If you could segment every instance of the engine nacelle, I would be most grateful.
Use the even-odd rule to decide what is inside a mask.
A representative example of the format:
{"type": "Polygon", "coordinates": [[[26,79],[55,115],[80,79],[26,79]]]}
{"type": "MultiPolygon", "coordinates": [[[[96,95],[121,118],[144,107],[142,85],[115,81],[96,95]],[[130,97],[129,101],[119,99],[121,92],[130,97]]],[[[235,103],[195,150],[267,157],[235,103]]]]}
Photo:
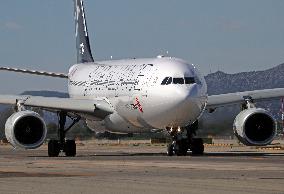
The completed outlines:
{"type": "Polygon", "coordinates": [[[240,141],[244,144],[250,146],[262,146],[270,144],[272,142],[276,135],[277,129],[277,125],[276,121],[271,114],[267,111],[263,109],[259,108],[252,108],[244,110],[243,111],[239,113],[235,119],[233,127],[234,131],[235,134],[240,141]]]}
{"type": "Polygon", "coordinates": [[[46,125],[44,121],[38,113],[31,111],[25,110],[27,111],[23,111],[17,112],[10,116],[6,122],[5,127],[5,134],[7,139],[14,147],[18,148],[29,149],[33,149],[37,148],[42,145],[45,139],[47,134],[47,130],[46,125]]]}

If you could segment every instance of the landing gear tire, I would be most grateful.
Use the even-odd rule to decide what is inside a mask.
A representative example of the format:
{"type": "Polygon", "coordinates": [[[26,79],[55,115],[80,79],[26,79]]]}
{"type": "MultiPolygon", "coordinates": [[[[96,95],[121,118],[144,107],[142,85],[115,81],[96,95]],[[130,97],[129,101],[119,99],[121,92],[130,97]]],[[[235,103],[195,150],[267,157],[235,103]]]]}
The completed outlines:
{"type": "Polygon", "coordinates": [[[58,141],[56,140],[50,140],[48,143],[48,156],[51,157],[58,157],[60,152],[60,145],[58,141]]]}
{"type": "Polygon", "coordinates": [[[183,139],[179,141],[178,141],[176,145],[176,155],[179,156],[186,156],[187,154],[188,148],[188,144],[186,140],[187,139],[183,139]]]}
{"type": "Polygon", "coordinates": [[[188,144],[186,139],[182,139],[184,140],[174,141],[168,145],[167,151],[167,155],[170,156],[176,155],[179,156],[186,156],[187,154],[188,148],[188,144]]]}
{"type": "Polygon", "coordinates": [[[169,156],[173,156],[174,154],[174,145],[172,143],[168,145],[167,152],[168,157],[169,156]]]}
{"type": "Polygon", "coordinates": [[[67,113],[68,112],[61,111],[59,113],[58,111],[58,116],[59,120],[58,121],[59,125],[58,130],[58,139],[60,140],[50,140],[48,144],[48,156],[51,157],[58,157],[60,152],[65,152],[65,155],[68,157],[72,157],[76,156],[76,145],[75,140],[65,140],[65,138],[67,133],[75,124],[79,122],[81,118],[80,116],[74,117],[69,116],[67,113]],[[66,121],[67,117],[71,118],[73,121],[71,125],[69,127],[65,128],[66,121]]]}
{"type": "Polygon", "coordinates": [[[194,138],[192,137],[196,136],[196,132],[198,129],[198,120],[196,120],[196,121],[189,125],[185,127],[179,128],[168,128],[168,132],[172,139],[172,143],[168,146],[167,155],[170,156],[174,155],[181,156],[186,156],[189,149],[193,153],[190,155],[201,155],[204,153],[204,149],[203,140],[200,138],[194,138]]]}
{"type": "Polygon", "coordinates": [[[65,144],[64,148],[65,146],[64,152],[65,150],[65,155],[68,157],[75,157],[76,155],[76,145],[75,140],[66,140],[65,144]]]}
{"type": "Polygon", "coordinates": [[[204,153],[204,148],[203,139],[201,138],[193,138],[191,143],[191,147],[192,155],[203,155],[204,153]]]}

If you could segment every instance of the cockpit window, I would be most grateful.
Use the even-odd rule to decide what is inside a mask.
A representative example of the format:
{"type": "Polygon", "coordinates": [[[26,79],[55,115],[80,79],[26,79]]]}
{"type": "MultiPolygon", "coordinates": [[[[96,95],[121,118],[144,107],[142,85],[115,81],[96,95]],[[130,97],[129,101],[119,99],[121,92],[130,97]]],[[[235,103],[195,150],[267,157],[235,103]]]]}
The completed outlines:
{"type": "Polygon", "coordinates": [[[172,83],[172,77],[167,77],[162,81],[161,85],[168,85],[172,83]]]}
{"type": "Polygon", "coordinates": [[[168,81],[167,81],[166,85],[168,85],[172,83],[172,77],[169,77],[168,81]]]}
{"type": "Polygon", "coordinates": [[[198,83],[199,80],[193,77],[186,77],[182,78],[184,77],[175,78],[169,77],[165,77],[161,84],[162,85],[178,84],[183,84],[183,85],[185,84],[189,85],[191,84],[198,83]]]}
{"type": "Polygon", "coordinates": [[[168,81],[169,77],[168,77],[164,78],[164,79],[161,84],[162,85],[166,85],[167,81],[168,81]]]}
{"type": "Polygon", "coordinates": [[[185,77],[185,84],[192,84],[196,83],[194,78],[192,77],[185,77]]]}
{"type": "Polygon", "coordinates": [[[173,84],[184,84],[184,78],[173,78],[173,84]]]}

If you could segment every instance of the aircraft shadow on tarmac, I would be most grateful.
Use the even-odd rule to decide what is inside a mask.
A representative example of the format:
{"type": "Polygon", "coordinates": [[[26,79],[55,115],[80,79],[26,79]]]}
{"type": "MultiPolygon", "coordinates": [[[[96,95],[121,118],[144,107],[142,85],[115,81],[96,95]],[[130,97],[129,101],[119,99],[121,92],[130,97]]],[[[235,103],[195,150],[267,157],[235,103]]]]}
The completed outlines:
{"type": "MultiPolygon", "coordinates": [[[[192,157],[257,157],[255,156],[262,157],[275,157],[284,156],[284,153],[267,152],[239,151],[234,151],[230,152],[216,152],[204,153],[204,155],[194,155],[194,156],[190,153],[187,154],[187,156],[192,157]]],[[[101,153],[87,154],[79,154],[74,158],[78,158],[97,157],[135,157],[142,156],[140,157],[147,156],[163,156],[168,157],[166,153],[127,153],[123,152],[115,153],[107,153],[99,152],[101,153]]],[[[48,158],[48,156],[27,156],[30,157],[44,157],[48,158]]],[[[67,158],[62,155],[61,158],[67,158]]],[[[179,156],[182,157],[184,156],[179,156]]]]}
{"type": "MultiPolygon", "coordinates": [[[[267,156],[271,157],[276,156],[284,156],[284,153],[272,153],[250,152],[216,152],[212,153],[204,153],[204,155],[193,155],[190,153],[187,154],[187,156],[194,157],[208,157],[212,156],[229,157],[235,157],[239,156],[239,157],[243,156],[246,157],[253,156],[251,157],[258,156],[267,156]]],[[[88,155],[92,157],[101,156],[167,156],[167,154],[165,153],[127,153],[105,154],[99,154],[88,155]]]]}

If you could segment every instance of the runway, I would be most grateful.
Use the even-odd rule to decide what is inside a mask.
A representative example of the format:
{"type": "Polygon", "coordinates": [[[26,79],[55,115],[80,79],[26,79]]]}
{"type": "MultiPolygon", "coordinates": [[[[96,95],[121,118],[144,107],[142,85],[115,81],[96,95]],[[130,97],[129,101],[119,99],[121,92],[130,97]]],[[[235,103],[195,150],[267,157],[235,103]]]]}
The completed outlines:
{"type": "Polygon", "coordinates": [[[78,145],[78,156],[74,158],[58,157],[60,158],[50,158],[46,157],[48,149],[44,146],[38,150],[31,151],[13,150],[9,145],[0,145],[0,192],[5,194],[14,193],[26,194],[35,193],[66,193],[70,194],[77,193],[116,193],[120,194],[137,193],[192,193],[201,194],[210,193],[214,194],[231,193],[263,193],[284,194],[284,150],[265,150],[240,146],[206,147],[204,156],[169,157],[165,155],[165,145],[132,144],[114,145],[109,145],[90,143],[83,143],[78,145]]]}

